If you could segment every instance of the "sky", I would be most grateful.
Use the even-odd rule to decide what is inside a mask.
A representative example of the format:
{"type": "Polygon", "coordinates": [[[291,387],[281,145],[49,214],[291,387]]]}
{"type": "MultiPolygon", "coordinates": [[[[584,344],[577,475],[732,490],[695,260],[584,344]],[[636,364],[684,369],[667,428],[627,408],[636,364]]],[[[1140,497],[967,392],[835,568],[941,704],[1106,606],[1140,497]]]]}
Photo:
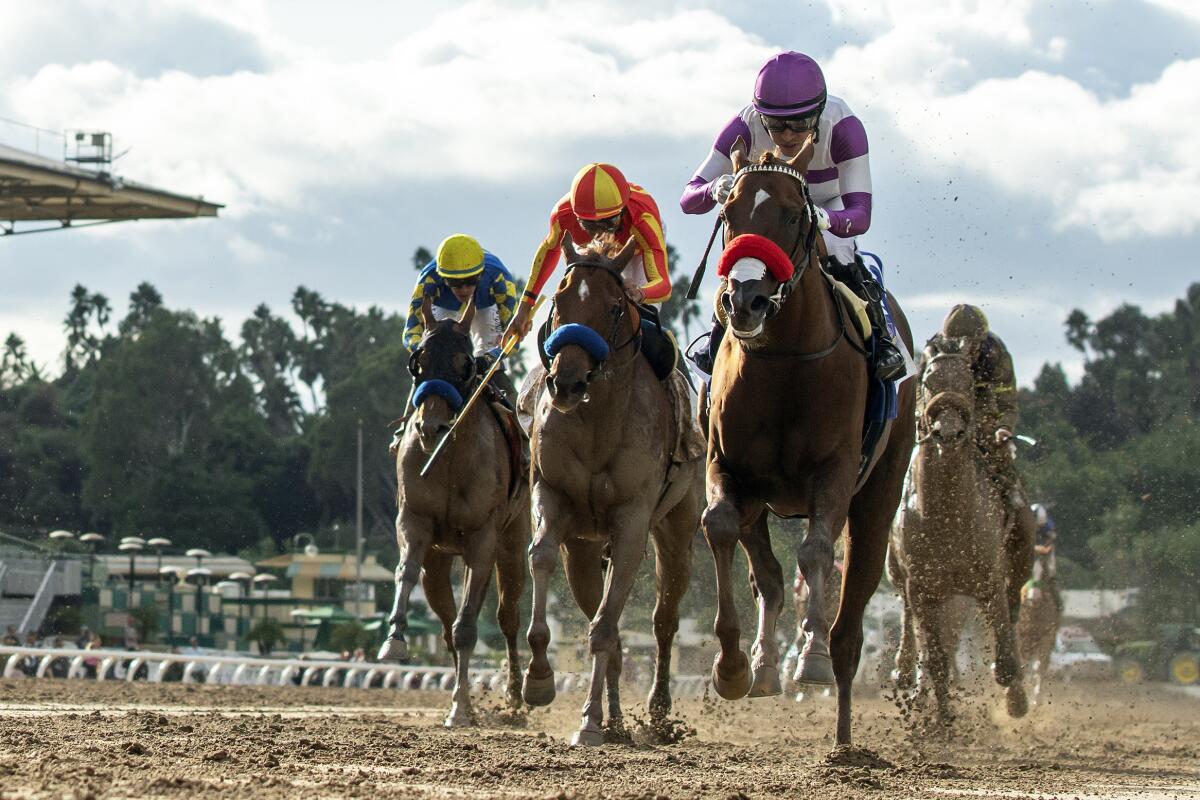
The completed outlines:
{"type": "MultiPolygon", "coordinates": [[[[1020,383],[1029,385],[1044,362],[1059,362],[1073,379],[1082,372],[1082,356],[1065,345],[1063,321],[1076,306],[1096,318],[1128,302],[1150,313],[1166,312],[1200,274],[1200,91],[1200,4],[1194,0],[872,0],[636,2],[352,2],[338,5],[292,0],[177,2],[67,0],[6,5],[0,33],[0,116],[44,128],[112,131],[122,177],[225,204],[218,219],[140,222],[0,239],[0,337],[17,331],[40,365],[58,371],[69,292],[76,282],[110,297],[119,317],[138,282],[155,283],[169,305],[221,317],[231,338],[259,302],[282,314],[299,284],[344,304],[404,310],[415,278],[410,255],[456,231],[473,234],[517,274],[526,274],[553,207],[583,163],[611,161],[656,198],[682,269],[691,273],[714,219],[681,214],[677,198],[724,123],[748,102],[759,66],[780,50],[806,51],[823,66],[831,94],[844,98],[868,130],[875,197],[872,226],[859,245],[883,257],[887,284],[909,315],[919,347],[955,302],[978,303],[1013,352],[1020,383]]],[[[29,131],[0,122],[0,143],[30,148],[29,131]]]]}

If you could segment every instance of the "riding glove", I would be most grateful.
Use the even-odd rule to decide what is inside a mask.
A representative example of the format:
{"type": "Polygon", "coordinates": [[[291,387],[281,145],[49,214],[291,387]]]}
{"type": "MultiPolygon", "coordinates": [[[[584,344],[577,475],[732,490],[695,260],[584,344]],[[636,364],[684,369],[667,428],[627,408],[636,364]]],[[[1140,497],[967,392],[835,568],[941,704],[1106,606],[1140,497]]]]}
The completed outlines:
{"type": "Polygon", "coordinates": [[[711,182],[709,192],[712,198],[720,204],[724,204],[728,198],[734,183],[734,176],[730,174],[725,174],[715,179],[711,182]]]}

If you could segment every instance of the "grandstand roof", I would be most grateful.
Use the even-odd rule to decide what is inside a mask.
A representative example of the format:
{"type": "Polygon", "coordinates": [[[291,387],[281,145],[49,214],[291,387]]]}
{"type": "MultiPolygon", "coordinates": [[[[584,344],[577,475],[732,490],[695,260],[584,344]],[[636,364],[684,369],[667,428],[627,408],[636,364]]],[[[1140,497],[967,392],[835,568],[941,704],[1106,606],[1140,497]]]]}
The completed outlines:
{"type": "Polygon", "coordinates": [[[153,218],[215,217],[222,205],[194,197],[174,193],[123,179],[108,172],[87,169],[0,144],[0,235],[56,229],[72,226],[79,222],[86,224],[153,218]],[[31,229],[18,229],[17,223],[58,223],[31,229]]]}

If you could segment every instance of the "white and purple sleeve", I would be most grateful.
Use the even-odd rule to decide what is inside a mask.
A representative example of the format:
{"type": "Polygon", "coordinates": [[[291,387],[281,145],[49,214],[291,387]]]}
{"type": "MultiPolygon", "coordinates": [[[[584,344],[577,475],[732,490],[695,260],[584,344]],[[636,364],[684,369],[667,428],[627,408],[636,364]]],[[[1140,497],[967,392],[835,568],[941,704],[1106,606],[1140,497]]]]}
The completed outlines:
{"type": "Polygon", "coordinates": [[[838,170],[840,195],[844,208],[839,210],[828,210],[830,221],[830,231],[839,237],[846,238],[857,236],[866,232],[870,228],[872,205],[872,189],[867,137],[861,121],[856,116],[846,116],[833,127],[830,142],[830,156],[838,170]]]}
{"type": "Polygon", "coordinates": [[[751,138],[749,128],[740,116],[735,116],[726,125],[718,135],[710,152],[686,187],[680,201],[681,210],[688,214],[703,214],[712,209],[716,204],[710,193],[711,182],[733,170],[729,154],[735,140],[741,135],[748,147],[751,138]]]}

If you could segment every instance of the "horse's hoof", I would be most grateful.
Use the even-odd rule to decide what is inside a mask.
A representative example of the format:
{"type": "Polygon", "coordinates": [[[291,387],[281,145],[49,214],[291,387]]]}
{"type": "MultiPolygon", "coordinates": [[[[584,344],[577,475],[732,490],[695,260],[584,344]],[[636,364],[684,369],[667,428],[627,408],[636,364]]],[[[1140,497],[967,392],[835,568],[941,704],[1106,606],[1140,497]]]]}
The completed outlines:
{"type": "Polygon", "coordinates": [[[408,659],[409,655],[406,641],[402,639],[388,638],[381,647],[378,656],[378,661],[403,661],[408,659]]]}
{"type": "Polygon", "coordinates": [[[714,661],[711,676],[714,689],[721,698],[728,700],[735,700],[745,697],[751,688],[752,677],[747,656],[744,652],[738,651],[735,657],[735,667],[732,675],[723,675],[721,668],[721,657],[719,653],[714,661]]]}
{"type": "Polygon", "coordinates": [[[456,702],[452,705],[452,709],[444,721],[444,727],[449,728],[469,727],[474,724],[468,711],[465,706],[456,702]]]}
{"type": "Polygon", "coordinates": [[[605,743],[605,735],[597,726],[591,725],[586,725],[575,732],[572,738],[571,746],[597,746],[605,743]]]}
{"type": "Polygon", "coordinates": [[[1013,718],[1019,718],[1023,717],[1027,714],[1029,709],[1028,700],[1023,688],[1020,685],[1011,687],[1006,690],[1006,705],[1009,716],[1013,718]]]}
{"type": "Polygon", "coordinates": [[[778,668],[774,666],[762,665],[753,670],[753,680],[747,696],[753,698],[775,696],[783,693],[778,668]]]}
{"type": "Polygon", "coordinates": [[[524,679],[521,696],[525,703],[532,707],[546,706],[554,701],[556,694],[555,682],[553,673],[545,677],[535,677],[526,672],[524,679]]]}
{"type": "Polygon", "coordinates": [[[896,689],[903,691],[911,690],[915,688],[915,681],[911,670],[901,673],[900,669],[893,669],[890,674],[890,679],[896,689]]]}
{"type": "Polygon", "coordinates": [[[831,685],[835,683],[835,677],[831,658],[828,654],[813,652],[801,654],[796,672],[793,678],[794,682],[801,684],[818,685],[831,685]]]}

